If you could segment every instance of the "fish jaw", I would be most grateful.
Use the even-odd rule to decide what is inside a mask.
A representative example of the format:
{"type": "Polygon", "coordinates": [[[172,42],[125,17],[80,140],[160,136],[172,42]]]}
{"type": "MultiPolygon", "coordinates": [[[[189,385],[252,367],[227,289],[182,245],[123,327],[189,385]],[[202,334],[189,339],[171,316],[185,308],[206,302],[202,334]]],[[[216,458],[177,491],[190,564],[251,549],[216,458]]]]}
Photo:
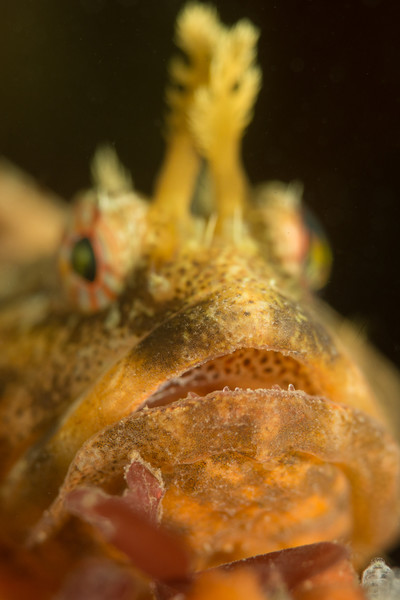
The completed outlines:
{"type": "Polygon", "coordinates": [[[162,524],[179,534],[191,551],[195,568],[199,569],[278,549],[336,538],[352,545],[354,563],[361,565],[375,551],[391,542],[397,530],[395,515],[399,515],[399,449],[386,430],[365,413],[301,391],[275,389],[241,389],[212,392],[203,397],[191,393],[185,398],[170,404],[136,412],[100,432],[85,443],[74,458],[56,500],[34,530],[31,543],[43,542],[65,521],[68,511],[68,499],[72,492],[82,487],[118,489],[124,472],[134,456],[157,472],[165,490],[162,502],[162,524]]]}

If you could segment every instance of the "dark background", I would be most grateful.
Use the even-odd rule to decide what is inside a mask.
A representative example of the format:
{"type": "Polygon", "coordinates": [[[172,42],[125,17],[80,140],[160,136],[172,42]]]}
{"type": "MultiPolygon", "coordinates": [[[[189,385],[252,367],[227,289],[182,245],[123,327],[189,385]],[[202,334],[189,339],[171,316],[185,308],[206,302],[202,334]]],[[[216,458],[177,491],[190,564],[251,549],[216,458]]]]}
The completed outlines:
{"type": "MultiPolygon", "coordinates": [[[[255,121],[245,138],[244,160],[252,181],[301,179],[305,185],[305,198],[327,229],[335,254],[334,272],[324,296],[343,314],[357,318],[361,330],[366,329],[373,341],[396,363],[400,363],[398,203],[400,199],[399,169],[400,157],[399,7],[397,1],[373,0],[222,0],[215,2],[225,23],[232,23],[245,15],[263,30],[258,50],[265,83],[256,108],[255,121]]],[[[172,37],[174,19],[183,2],[177,0],[0,0],[0,152],[35,176],[39,182],[67,198],[89,183],[89,161],[98,142],[114,142],[122,159],[132,171],[136,187],[149,195],[162,157],[163,147],[161,132],[167,60],[173,50],[172,37]]]]}

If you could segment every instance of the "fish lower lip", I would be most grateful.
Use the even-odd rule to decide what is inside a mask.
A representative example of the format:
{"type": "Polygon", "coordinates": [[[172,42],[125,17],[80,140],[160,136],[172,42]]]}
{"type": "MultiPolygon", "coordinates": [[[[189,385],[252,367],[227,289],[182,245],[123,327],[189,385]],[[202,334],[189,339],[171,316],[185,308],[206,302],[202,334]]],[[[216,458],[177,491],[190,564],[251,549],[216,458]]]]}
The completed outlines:
{"type": "Polygon", "coordinates": [[[355,559],[361,562],[369,555],[371,540],[379,546],[388,542],[394,534],[393,515],[397,509],[398,469],[398,447],[377,422],[362,412],[327,399],[291,389],[223,390],[207,394],[200,398],[190,392],[180,401],[135,412],[89,439],[76,455],[57,498],[33,532],[31,543],[39,543],[61,525],[65,517],[65,497],[78,486],[93,486],[111,490],[123,484],[122,477],[134,454],[157,471],[165,484],[166,493],[163,500],[163,521],[166,526],[185,533],[188,542],[205,549],[197,568],[213,564],[215,552],[220,560],[225,551],[236,558],[268,551],[274,548],[305,544],[307,540],[336,539],[352,540],[357,552],[355,559]],[[242,548],[243,529],[249,533],[242,548]],[[233,526],[226,529],[227,518],[233,526]],[[212,545],[205,543],[212,536],[212,545]],[[387,458],[382,461],[383,449],[387,458]]]}
{"type": "Polygon", "coordinates": [[[252,348],[241,348],[231,353],[208,360],[184,372],[179,376],[168,381],[152,394],[140,408],[151,408],[168,405],[186,398],[202,397],[212,392],[224,390],[255,390],[270,389],[275,387],[291,391],[301,390],[310,395],[316,395],[321,394],[321,388],[318,382],[314,381],[306,366],[296,359],[281,351],[252,348]]]}

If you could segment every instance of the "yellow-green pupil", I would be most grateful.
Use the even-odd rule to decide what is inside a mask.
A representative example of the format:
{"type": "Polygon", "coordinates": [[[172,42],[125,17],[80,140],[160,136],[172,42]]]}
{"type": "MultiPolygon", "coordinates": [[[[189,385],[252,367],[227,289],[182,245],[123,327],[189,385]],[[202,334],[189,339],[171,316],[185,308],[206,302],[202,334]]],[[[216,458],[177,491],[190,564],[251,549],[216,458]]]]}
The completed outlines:
{"type": "Polygon", "coordinates": [[[89,239],[85,237],[76,242],[72,250],[71,259],[72,267],[77,274],[88,281],[93,282],[96,277],[96,261],[94,251],[91,243],[89,239]]]}

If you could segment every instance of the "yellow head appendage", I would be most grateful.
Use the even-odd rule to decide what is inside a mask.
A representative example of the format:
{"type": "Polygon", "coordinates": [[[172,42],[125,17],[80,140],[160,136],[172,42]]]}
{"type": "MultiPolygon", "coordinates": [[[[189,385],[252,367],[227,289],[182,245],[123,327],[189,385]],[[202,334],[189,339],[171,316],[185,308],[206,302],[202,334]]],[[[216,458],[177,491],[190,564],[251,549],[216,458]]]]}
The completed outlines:
{"type": "Polygon", "coordinates": [[[190,237],[193,224],[190,215],[190,207],[202,159],[205,159],[211,176],[214,197],[213,218],[215,225],[215,234],[232,239],[237,222],[243,212],[247,194],[247,186],[240,155],[240,144],[245,129],[251,119],[253,107],[260,87],[261,77],[260,71],[255,64],[258,32],[250,22],[242,20],[230,29],[222,25],[215,10],[208,6],[195,3],[186,6],[177,19],[176,44],[187,54],[188,62],[178,58],[173,59],[170,66],[172,85],[167,91],[167,100],[169,111],[167,122],[167,147],[165,160],[158,179],[151,214],[155,222],[170,230],[172,237],[190,237]]]}
{"type": "Polygon", "coordinates": [[[189,127],[188,115],[193,105],[197,90],[208,83],[211,62],[222,29],[214,8],[196,4],[189,4],[178,16],[176,27],[175,42],[187,57],[187,62],[177,57],[172,58],[169,69],[172,84],[167,88],[166,97],[169,113],[167,117],[167,142],[166,157],[159,176],[155,192],[154,203],[154,210],[164,213],[166,217],[183,221],[187,218],[194,187],[199,170],[200,162],[189,127]]]}

